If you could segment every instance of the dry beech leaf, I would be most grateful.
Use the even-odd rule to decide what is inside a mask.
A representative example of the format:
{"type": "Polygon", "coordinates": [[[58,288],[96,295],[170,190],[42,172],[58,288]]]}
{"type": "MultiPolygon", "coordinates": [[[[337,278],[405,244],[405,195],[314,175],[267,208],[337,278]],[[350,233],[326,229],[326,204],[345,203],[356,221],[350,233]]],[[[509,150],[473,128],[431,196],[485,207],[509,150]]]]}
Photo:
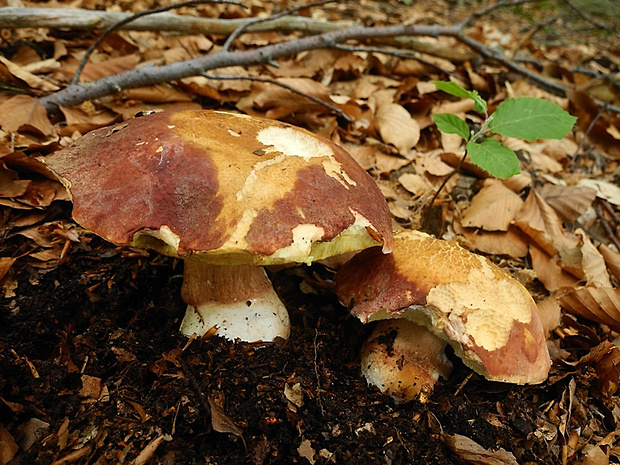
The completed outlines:
{"type": "Polygon", "coordinates": [[[578,282],[578,280],[559,266],[556,259],[551,257],[543,250],[531,244],[529,252],[532,262],[532,267],[535,272],[537,277],[549,292],[555,291],[561,288],[575,286],[578,282]]]}
{"type": "Polygon", "coordinates": [[[608,325],[617,331],[620,330],[620,289],[604,288],[583,287],[571,291],[563,295],[558,298],[560,305],[568,312],[587,319],[608,325]]]}
{"type": "Polygon", "coordinates": [[[0,465],[6,465],[13,460],[19,448],[14,438],[4,426],[0,422],[0,465]]]}
{"type": "Polygon", "coordinates": [[[463,236],[466,240],[468,248],[477,250],[484,253],[489,254],[505,255],[516,258],[521,258],[527,256],[528,252],[528,244],[523,234],[516,227],[512,226],[506,231],[495,231],[489,232],[473,228],[464,228],[456,218],[452,224],[456,233],[463,236]]]}
{"type": "Polygon", "coordinates": [[[616,252],[606,245],[603,244],[599,246],[599,251],[603,257],[609,271],[616,279],[620,284],[620,253],[616,252]]]}
{"type": "Polygon", "coordinates": [[[597,248],[592,243],[590,239],[583,230],[579,229],[574,232],[582,238],[583,243],[580,249],[581,253],[581,268],[587,281],[587,284],[596,287],[611,288],[612,286],[604,258],[597,248]]]}
{"type": "Polygon", "coordinates": [[[545,200],[560,216],[564,221],[573,221],[580,217],[589,208],[596,197],[596,190],[583,186],[563,186],[551,184],[545,184],[538,192],[545,200]]]}
{"type": "Polygon", "coordinates": [[[596,192],[598,197],[602,198],[615,205],[620,205],[620,187],[617,186],[609,182],[601,180],[589,179],[583,179],[578,182],[578,185],[594,189],[596,192]]]}
{"type": "Polygon", "coordinates": [[[501,180],[502,183],[511,190],[516,193],[520,193],[523,189],[531,185],[532,180],[530,174],[524,171],[509,178],[501,180]]]}
{"type": "Polygon", "coordinates": [[[610,402],[618,390],[620,378],[620,349],[614,345],[610,351],[605,354],[599,362],[594,366],[597,374],[597,383],[599,386],[600,391],[605,401],[610,402]]]}
{"type": "Polygon", "coordinates": [[[394,103],[380,105],[375,114],[375,124],[384,142],[395,146],[402,157],[408,157],[411,149],[418,143],[420,136],[420,128],[416,120],[414,120],[406,109],[402,106],[394,103]]]}
{"type": "Polygon", "coordinates": [[[435,188],[433,186],[427,178],[421,175],[412,173],[404,173],[398,178],[398,182],[408,191],[414,195],[415,198],[435,188]]]}
{"type": "Polygon", "coordinates": [[[501,448],[496,451],[486,449],[468,437],[456,434],[456,435],[443,434],[442,438],[448,447],[459,457],[467,462],[478,465],[519,465],[513,454],[501,448]]]}
{"type": "Polygon", "coordinates": [[[409,160],[385,154],[385,153],[378,151],[376,154],[376,166],[378,170],[382,173],[389,173],[397,170],[405,166],[411,162],[409,160]]]}
{"type": "Polygon", "coordinates": [[[464,213],[461,222],[465,227],[474,227],[481,228],[487,231],[507,231],[515,216],[523,204],[521,198],[499,181],[494,179],[490,179],[485,182],[484,186],[473,198],[470,205],[464,213]]]}
{"type": "Polygon", "coordinates": [[[444,177],[453,172],[453,168],[442,160],[438,151],[435,151],[424,154],[416,154],[414,164],[419,173],[427,173],[430,175],[438,177],[444,177]]]}
{"type": "Polygon", "coordinates": [[[560,251],[577,247],[579,243],[578,239],[564,231],[561,220],[557,214],[536,191],[532,189],[521,208],[514,217],[514,223],[551,257],[560,251]]]}
{"type": "Polygon", "coordinates": [[[556,297],[553,296],[536,303],[539,315],[544,329],[548,336],[561,322],[561,308],[556,297]]]}
{"type": "Polygon", "coordinates": [[[36,132],[44,136],[51,136],[55,134],[54,128],[47,116],[47,112],[41,103],[36,98],[25,95],[16,95],[0,104],[0,125],[5,132],[16,132],[20,131],[31,132],[36,132]]]}
{"type": "Polygon", "coordinates": [[[224,413],[223,408],[219,404],[214,396],[210,396],[208,400],[211,411],[211,418],[212,428],[216,431],[222,433],[229,433],[242,438],[243,431],[235,424],[231,418],[224,413]]]}
{"type": "Polygon", "coordinates": [[[9,74],[24,82],[32,88],[50,92],[60,89],[56,85],[26,70],[20,66],[12,62],[1,55],[0,56],[0,64],[4,66],[9,74]]]}

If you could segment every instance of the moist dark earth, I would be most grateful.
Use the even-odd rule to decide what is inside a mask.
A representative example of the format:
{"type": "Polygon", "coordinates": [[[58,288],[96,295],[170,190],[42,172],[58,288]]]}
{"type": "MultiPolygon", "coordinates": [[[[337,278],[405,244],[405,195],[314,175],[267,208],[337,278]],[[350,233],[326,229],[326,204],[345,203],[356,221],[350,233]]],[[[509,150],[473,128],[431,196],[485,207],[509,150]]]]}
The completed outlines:
{"type": "MultiPolygon", "coordinates": [[[[186,307],[180,297],[182,261],[114,247],[88,235],[58,266],[46,270],[35,266],[35,261],[19,260],[12,270],[19,285],[15,297],[3,299],[0,330],[0,415],[5,426],[19,444],[32,443],[26,451],[23,446],[10,464],[89,463],[124,463],[199,464],[376,463],[399,464],[467,464],[462,451],[450,449],[450,438],[463,434],[491,452],[501,448],[513,454],[519,463],[560,463],[561,436],[542,434],[554,407],[561,415],[561,402],[572,379],[577,381],[577,394],[596,388],[590,366],[553,368],[549,381],[539,386],[519,386],[489,382],[474,374],[450,353],[456,369],[448,380],[441,380],[428,401],[398,404],[366,384],[359,371],[359,348],[372,327],[349,316],[330,290],[332,271],[319,265],[271,271],[273,283],[291,313],[292,331],[289,339],[266,345],[236,344],[217,337],[191,341],[177,332],[186,307]],[[34,418],[44,423],[36,435],[29,430],[34,418]]],[[[579,356],[579,344],[574,342],[575,357],[579,356]]]]}

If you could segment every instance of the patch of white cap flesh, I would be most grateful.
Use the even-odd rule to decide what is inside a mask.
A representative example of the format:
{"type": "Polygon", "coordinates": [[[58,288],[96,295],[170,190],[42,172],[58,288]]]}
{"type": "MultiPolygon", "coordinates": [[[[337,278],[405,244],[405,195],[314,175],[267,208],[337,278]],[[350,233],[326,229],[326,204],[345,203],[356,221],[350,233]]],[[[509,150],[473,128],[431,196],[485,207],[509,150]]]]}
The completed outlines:
{"type": "Polygon", "coordinates": [[[324,229],[313,224],[299,224],[292,230],[293,240],[291,244],[278,250],[270,256],[276,259],[281,258],[287,259],[290,257],[295,257],[294,261],[298,261],[302,258],[301,262],[305,262],[309,263],[313,261],[312,252],[313,243],[320,241],[324,234],[324,229]]]}
{"type": "Polygon", "coordinates": [[[290,331],[290,325],[288,312],[273,289],[269,293],[249,300],[231,303],[223,305],[216,301],[208,301],[196,307],[189,304],[180,328],[181,333],[189,337],[195,334],[201,337],[212,328],[216,328],[216,334],[230,340],[239,340],[243,342],[271,342],[277,337],[288,338],[290,331]]]}
{"type": "Polygon", "coordinates": [[[235,230],[222,246],[219,248],[223,251],[228,251],[235,252],[245,250],[248,244],[246,237],[252,224],[258,213],[255,209],[249,209],[244,211],[241,219],[237,224],[235,230]]]}
{"type": "Polygon", "coordinates": [[[471,346],[473,341],[476,345],[490,351],[494,351],[506,345],[515,322],[526,324],[532,319],[530,296],[518,283],[508,279],[499,279],[480,257],[483,266],[470,272],[466,282],[457,282],[433,287],[427,297],[427,310],[434,309],[427,314],[433,320],[432,324],[442,330],[445,336],[465,346],[471,346]]]}
{"type": "MultiPolygon", "coordinates": [[[[257,136],[257,140],[268,147],[265,152],[278,152],[283,153],[284,157],[295,156],[301,157],[308,161],[312,158],[321,157],[326,159],[321,163],[327,175],[335,179],[343,185],[347,189],[357,184],[347,174],[340,163],[335,160],[333,149],[327,144],[310,134],[288,127],[271,126],[264,129],[260,130],[257,136]]],[[[272,160],[278,160],[277,156],[272,160]]]]}

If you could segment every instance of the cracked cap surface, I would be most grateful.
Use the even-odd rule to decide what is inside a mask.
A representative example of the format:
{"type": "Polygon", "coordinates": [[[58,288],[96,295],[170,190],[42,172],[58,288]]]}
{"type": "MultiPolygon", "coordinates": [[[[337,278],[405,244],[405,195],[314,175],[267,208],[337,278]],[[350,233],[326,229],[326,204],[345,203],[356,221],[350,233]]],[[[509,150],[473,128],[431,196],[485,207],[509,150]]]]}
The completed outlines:
{"type": "Polygon", "coordinates": [[[385,256],[375,249],[364,251],[357,255],[340,269],[336,276],[336,288],[340,301],[352,309],[352,313],[365,322],[389,318],[406,318],[423,325],[450,344],[467,366],[491,380],[518,383],[540,383],[546,379],[551,364],[545,335],[536,306],[530,294],[517,280],[483,257],[472,253],[451,242],[439,240],[418,231],[406,231],[394,235],[394,253],[385,256]]]}
{"type": "Polygon", "coordinates": [[[78,223],[114,244],[140,246],[183,258],[194,256],[210,263],[238,263],[267,264],[310,261],[378,245],[387,253],[392,249],[391,217],[383,196],[370,176],[340,147],[307,131],[281,122],[235,114],[204,110],[154,113],[90,132],[69,147],[46,158],[45,162],[68,189],[74,205],[73,216],[78,223]]]}

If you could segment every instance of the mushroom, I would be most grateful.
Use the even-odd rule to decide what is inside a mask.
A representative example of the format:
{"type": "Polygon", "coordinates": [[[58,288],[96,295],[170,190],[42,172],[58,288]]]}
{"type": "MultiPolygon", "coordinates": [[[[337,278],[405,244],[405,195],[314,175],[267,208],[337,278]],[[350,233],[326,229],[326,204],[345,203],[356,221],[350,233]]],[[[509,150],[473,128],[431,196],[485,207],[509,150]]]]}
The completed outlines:
{"type": "Polygon", "coordinates": [[[369,337],[362,347],[360,356],[361,360],[361,372],[369,383],[379,388],[381,392],[391,395],[396,401],[405,401],[417,398],[422,402],[426,401],[439,377],[447,378],[452,370],[452,365],[445,353],[446,342],[433,334],[424,327],[404,318],[383,320],[377,323],[369,337]]]}
{"type": "Polygon", "coordinates": [[[363,322],[394,318],[404,318],[422,325],[449,344],[466,365],[489,380],[522,384],[535,384],[543,382],[548,376],[550,361],[544,330],[534,302],[530,294],[517,280],[482,256],[467,251],[454,242],[439,240],[418,231],[403,231],[394,235],[394,249],[392,254],[383,255],[380,249],[373,248],[360,252],[338,270],[335,277],[337,297],[363,322]]]}
{"type": "Polygon", "coordinates": [[[245,341],[272,341],[277,337],[287,338],[290,330],[288,313],[275,292],[262,265],[309,262],[378,245],[384,254],[392,250],[391,217],[383,196],[371,177],[339,146],[308,131],[281,122],[236,114],[204,110],[153,113],[90,132],[68,147],[46,158],[45,162],[66,187],[73,202],[73,218],[77,223],[114,244],[146,248],[184,260],[182,295],[188,307],[180,329],[183,334],[200,336],[216,326],[218,336],[245,341]]]}

